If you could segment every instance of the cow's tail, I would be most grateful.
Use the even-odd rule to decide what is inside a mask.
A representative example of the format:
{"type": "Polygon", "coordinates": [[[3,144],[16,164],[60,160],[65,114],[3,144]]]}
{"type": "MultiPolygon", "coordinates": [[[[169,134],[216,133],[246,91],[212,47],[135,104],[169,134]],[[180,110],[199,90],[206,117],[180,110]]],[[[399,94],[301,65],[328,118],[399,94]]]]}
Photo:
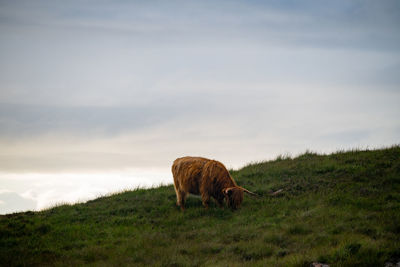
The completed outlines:
{"type": "Polygon", "coordinates": [[[180,187],[179,178],[178,180],[179,168],[180,164],[178,164],[175,162],[174,162],[171,169],[173,175],[174,183],[175,190],[177,191],[180,187]]]}

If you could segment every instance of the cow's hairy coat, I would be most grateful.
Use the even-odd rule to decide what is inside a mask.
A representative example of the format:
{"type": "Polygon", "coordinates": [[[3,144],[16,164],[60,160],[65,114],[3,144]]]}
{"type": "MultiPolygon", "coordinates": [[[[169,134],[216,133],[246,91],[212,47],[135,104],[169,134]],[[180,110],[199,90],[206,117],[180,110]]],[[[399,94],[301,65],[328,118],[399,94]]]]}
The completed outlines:
{"type": "Polygon", "coordinates": [[[200,157],[183,157],[175,160],[172,166],[172,171],[174,179],[174,185],[177,198],[177,204],[183,211],[184,209],[185,200],[188,194],[200,195],[202,199],[203,204],[207,209],[211,196],[215,199],[220,207],[222,207],[225,198],[229,207],[236,209],[240,205],[243,200],[243,192],[255,194],[237,185],[225,167],[221,162],[200,157]]]}

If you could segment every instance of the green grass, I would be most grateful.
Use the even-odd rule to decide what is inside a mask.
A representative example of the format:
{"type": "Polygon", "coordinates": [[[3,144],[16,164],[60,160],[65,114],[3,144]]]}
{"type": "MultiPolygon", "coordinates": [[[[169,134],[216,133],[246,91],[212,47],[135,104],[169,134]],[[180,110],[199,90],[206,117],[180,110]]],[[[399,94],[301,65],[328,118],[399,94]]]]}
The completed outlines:
{"type": "Polygon", "coordinates": [[[181,212],[175,205],[175,193],[172,185],[151,189],[140,189],[120,193],[80,204],[60,206],[40,212],[30,212],[0,216],[0,266],[44,266],[49,265],[70,266],[83,265],[102,266],[106,265],[163,266],[309,266],[312,261],[319,261],[335,266],[382,266],[387,262],[400,262],[400,146],[390,148],[377,150],[340,152],[329,155],[319,155],[309,152],[292,159],[288,156],[280,157],[273,161],[252,164],[231,173],[238,184],[263,196],[257,199],[247,196],[239,210],[220,209],[213,203],[207,211],[202,207],[200,198],[188,198],[186,212],[181,212]],[[274,197],[268,194],[282,188],[283,192],[274,197]]]}

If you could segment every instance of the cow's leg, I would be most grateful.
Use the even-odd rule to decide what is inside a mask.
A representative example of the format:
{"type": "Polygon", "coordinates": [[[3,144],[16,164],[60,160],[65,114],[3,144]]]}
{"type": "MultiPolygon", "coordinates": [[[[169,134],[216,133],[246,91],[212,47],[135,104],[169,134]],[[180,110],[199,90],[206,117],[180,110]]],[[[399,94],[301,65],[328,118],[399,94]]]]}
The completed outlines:
{"type": "Polygon", "coordinates": [[[210,198],[211,197],[207,194],[202,194],[202,200],[203,206],[207,209],[208,209],[210,198]]]}
{"type": "Polygon", "coordinates": [[[178,191],[181,191],[177,188],[180,188],[178,181],[174,173],[173,172],[174,180],[174,187],[176,195],[177,200],[176,203],[177,206],[180,206],[180,192],[178,191]]]}
{"type": "Polygon", "coordinates": [[[177,199],[176,204],[178,206],[180,206],[180,195],[179,197],[180,194],[178,190],[174,184],[176,196],[177,199]]]}
{"type": "Polygon", "coordinates": [[[223,197],[221,198],[216,199],[219,207],[222,208],[223,208],[224,204],[224,198],[223,197]]]}
{"type": "Polygon", "coordinates": [[[178,204],[181,208],[181,209],[183,212],[185,208],[184,207],[185,202],[186,198],[186,193],[182,191],[181,190],[178,194],[178,204]]]}

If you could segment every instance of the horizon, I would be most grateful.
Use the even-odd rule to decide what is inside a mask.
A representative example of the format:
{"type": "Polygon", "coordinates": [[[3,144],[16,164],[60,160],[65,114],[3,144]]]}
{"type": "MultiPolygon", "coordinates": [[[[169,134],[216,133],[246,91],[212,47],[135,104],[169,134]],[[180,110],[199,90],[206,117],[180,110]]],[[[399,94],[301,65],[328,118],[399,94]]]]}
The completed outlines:
{"type": "Polygon", "coordinates": [[[297,155],[308,150],[325,153],[356,148],[378,148],[400,144],[400,31],[400,3],[396,1],[339,1],[324,3],[317,1],[286,2],[272,1],[151,1],[147,2],[101,1],[70,1],[66,3],[40,0],[36,1],[0,1],[0,213],[33,208],[38,209],[59,202],[90,198],[122,187],[149,186],[172,179],[169,169],[174,159],[187,155],[198,155],[219,160],[229,169],[238,168],[252,162],[270,160],[285,154],[297,155]],[[101,178],[96,186],[96,175],[101,178]]]}

